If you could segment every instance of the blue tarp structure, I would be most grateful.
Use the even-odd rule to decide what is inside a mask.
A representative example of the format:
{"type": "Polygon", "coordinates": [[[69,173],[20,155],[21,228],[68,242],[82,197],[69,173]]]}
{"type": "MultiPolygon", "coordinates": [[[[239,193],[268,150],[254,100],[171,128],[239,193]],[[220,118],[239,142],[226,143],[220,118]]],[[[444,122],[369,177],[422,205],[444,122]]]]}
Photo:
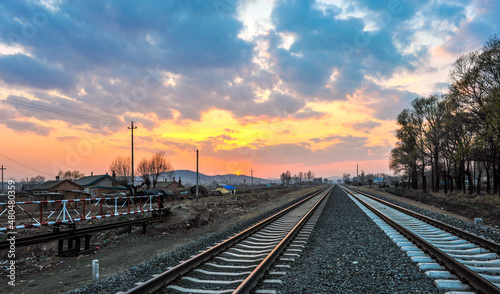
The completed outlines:
{"type": "Polygon", "coordinates": [[[228,185],[223,185],[221,186],[229,190],[234,190],[236,189],[232,186],[228,185]]]}

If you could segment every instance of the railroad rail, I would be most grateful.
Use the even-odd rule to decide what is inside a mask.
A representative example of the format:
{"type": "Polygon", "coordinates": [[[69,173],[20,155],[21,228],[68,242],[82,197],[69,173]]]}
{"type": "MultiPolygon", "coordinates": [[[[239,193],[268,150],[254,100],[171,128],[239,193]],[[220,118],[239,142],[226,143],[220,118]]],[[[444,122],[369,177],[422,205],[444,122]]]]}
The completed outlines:
{"type": "Polygon", "coordinates": [[[292,244],[298,237],[302,229],[307,227],[311,231],[311,223],[307,222],[316,220],[333,186],[314,193],[295,204],[228,239],[208,249],[180,264],[127,291],[126,293],[150,293],[161,289],[169,292],[192,293],[247,293],[256,286],[277,259],[290,261],[297,256],[303,246],[304,240],[298,240],[299,244],[292,244]],[[284,254],[285,248],[289,253],[284,254]]]}
{"type": "MultiPolygon", "coordinates": [[[[444,278],[435,282],[439,285],[439,281],[444,285],[448,278],[453,278],[452,274],[456,275],[461,282],[470,286],[474,291],[482,293],[500,293],[500,260],[498,254],[500,254],[500,244],[485,239],[398,206],[358,190],[341,187],[344,191],[409,240],[429,256],[423,256],[422,263],[428,263],[424,266],[436,272],[429,271],[429,275],[440,275],[444,278]],[[435,267],[431,265],[431,258],[439,263],[435,267]],[[448,269],[450,273],[444,274],[442,265],[448,269]]],[[[456,287],[458,291],[465,291],[469,287],[452,283],[451,288],[456,287]]]]}

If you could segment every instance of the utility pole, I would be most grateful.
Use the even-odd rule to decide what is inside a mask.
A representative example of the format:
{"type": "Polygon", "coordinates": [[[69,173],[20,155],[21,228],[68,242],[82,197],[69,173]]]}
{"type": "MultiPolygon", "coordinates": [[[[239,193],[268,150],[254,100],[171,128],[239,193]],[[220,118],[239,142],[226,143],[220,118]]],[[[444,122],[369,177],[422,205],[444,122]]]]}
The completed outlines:
{"type": "Polygon", "coordinates": [[[357,175],[356,188],[358,188],[359,179],[358,170],[358,163],[357,166],[357,175]]]}
{"type": "Polygon", "coordinates": [[[197,151],[196,164],[196,200],[198,203],[199,189],[199,151],[197,148],[196,153],[197,151]]]}
{"type": "Polygon", "coordinates": [[[4,170],[6,170],[6,168],[4,168],[3,164],[0,169],[1,171],[1,186],[0,191],[3,195],[4,178],[4,170]]]}
{"type": "Polygon", "coordinates": [[[252,193],[254,193],[253,177],[253,172],[254,172],[252,168],[251,171],[251,181],[252,189],[252,193]]]}
{"type": "Polygon", "coordinates": [[[131,127],[129,127],[127,128],[131,130],[131,164],[132,182],[132,190],[135,185],[134,170],[134,148],[133,133],[134,129],[137,129],[137,126],[134,127],[133,121],[131,121],[131,127]]]}

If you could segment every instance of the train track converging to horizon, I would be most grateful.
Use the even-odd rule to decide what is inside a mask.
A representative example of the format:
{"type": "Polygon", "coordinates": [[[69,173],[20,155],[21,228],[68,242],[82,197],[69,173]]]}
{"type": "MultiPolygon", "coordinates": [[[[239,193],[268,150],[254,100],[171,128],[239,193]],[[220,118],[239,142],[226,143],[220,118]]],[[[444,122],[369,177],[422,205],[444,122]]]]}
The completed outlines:
{"type": "Polygon", "coordinates": [[[149,293],[157,291],[165,293],[247,293],[251,290],[266,293],[273,293],[265,289],[282,282],[278,279],[272,279],[284,274],[283,269],[290,267],[289,263],[293,262],[298,258],[317,220],[333,186],[330,186],[315,193],[301,201],[220,243],[175,266],[145,282],[140,283],[134,288],[125,293],[149,293]]]}
{"type": "Polygon", "coordinates": [[[435,279],[436,286],[442,291],[457,291],[455,293],[500,293],[500,244],[496,243],[422,215],[377,198],[358,190],[342,187],[345,192],[368,214],[401,249],[430,277],[435,279]]]}

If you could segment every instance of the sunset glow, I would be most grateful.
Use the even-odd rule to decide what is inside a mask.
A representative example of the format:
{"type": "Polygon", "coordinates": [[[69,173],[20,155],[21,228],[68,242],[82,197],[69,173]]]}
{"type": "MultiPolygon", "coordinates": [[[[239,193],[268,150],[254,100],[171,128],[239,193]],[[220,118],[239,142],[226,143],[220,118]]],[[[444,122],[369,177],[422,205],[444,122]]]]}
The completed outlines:
{"type": "Polygon", "coordinates": [[[40,175],[52,180],[59,170],[78,170],[88,175],[106,173],[115,156],[130,156],[131,134],[128,128],[132,120],[138,128],[134,132],[134,145],[136,162],[158,151],[165,151],[175,169],[196,169],[196,149],[200,150],[200,172],[207,174],[249,174],[252,168],[256,177],[277,179],[282,171],[290,170],[292,174],[309,170],[322,177],[340,176],[344,173],[355,174],[356,163],[366,172],[390,172],[388,165],[389,154],[395,143],[396,116],[416,97],[447,92],[450,65],[461,55],[479,48],[498,26],[500,6],[496,1],[478,1],[456,4],[441,0],[415,4],[411,1],[401,1],[396,11],[383,1],[312,1],[287,1],[256,0],[239,2],[229,1],[219,8],[210,1],[193,2],[177,1],[157,2],[96,2],[89,8],[86,1],[9,1],[0,3],[0,163],[6,167],[5,179],[18,179],[40,175]],[[388,11],[389,23],[378,23],[374,19],[388,11]]]}

